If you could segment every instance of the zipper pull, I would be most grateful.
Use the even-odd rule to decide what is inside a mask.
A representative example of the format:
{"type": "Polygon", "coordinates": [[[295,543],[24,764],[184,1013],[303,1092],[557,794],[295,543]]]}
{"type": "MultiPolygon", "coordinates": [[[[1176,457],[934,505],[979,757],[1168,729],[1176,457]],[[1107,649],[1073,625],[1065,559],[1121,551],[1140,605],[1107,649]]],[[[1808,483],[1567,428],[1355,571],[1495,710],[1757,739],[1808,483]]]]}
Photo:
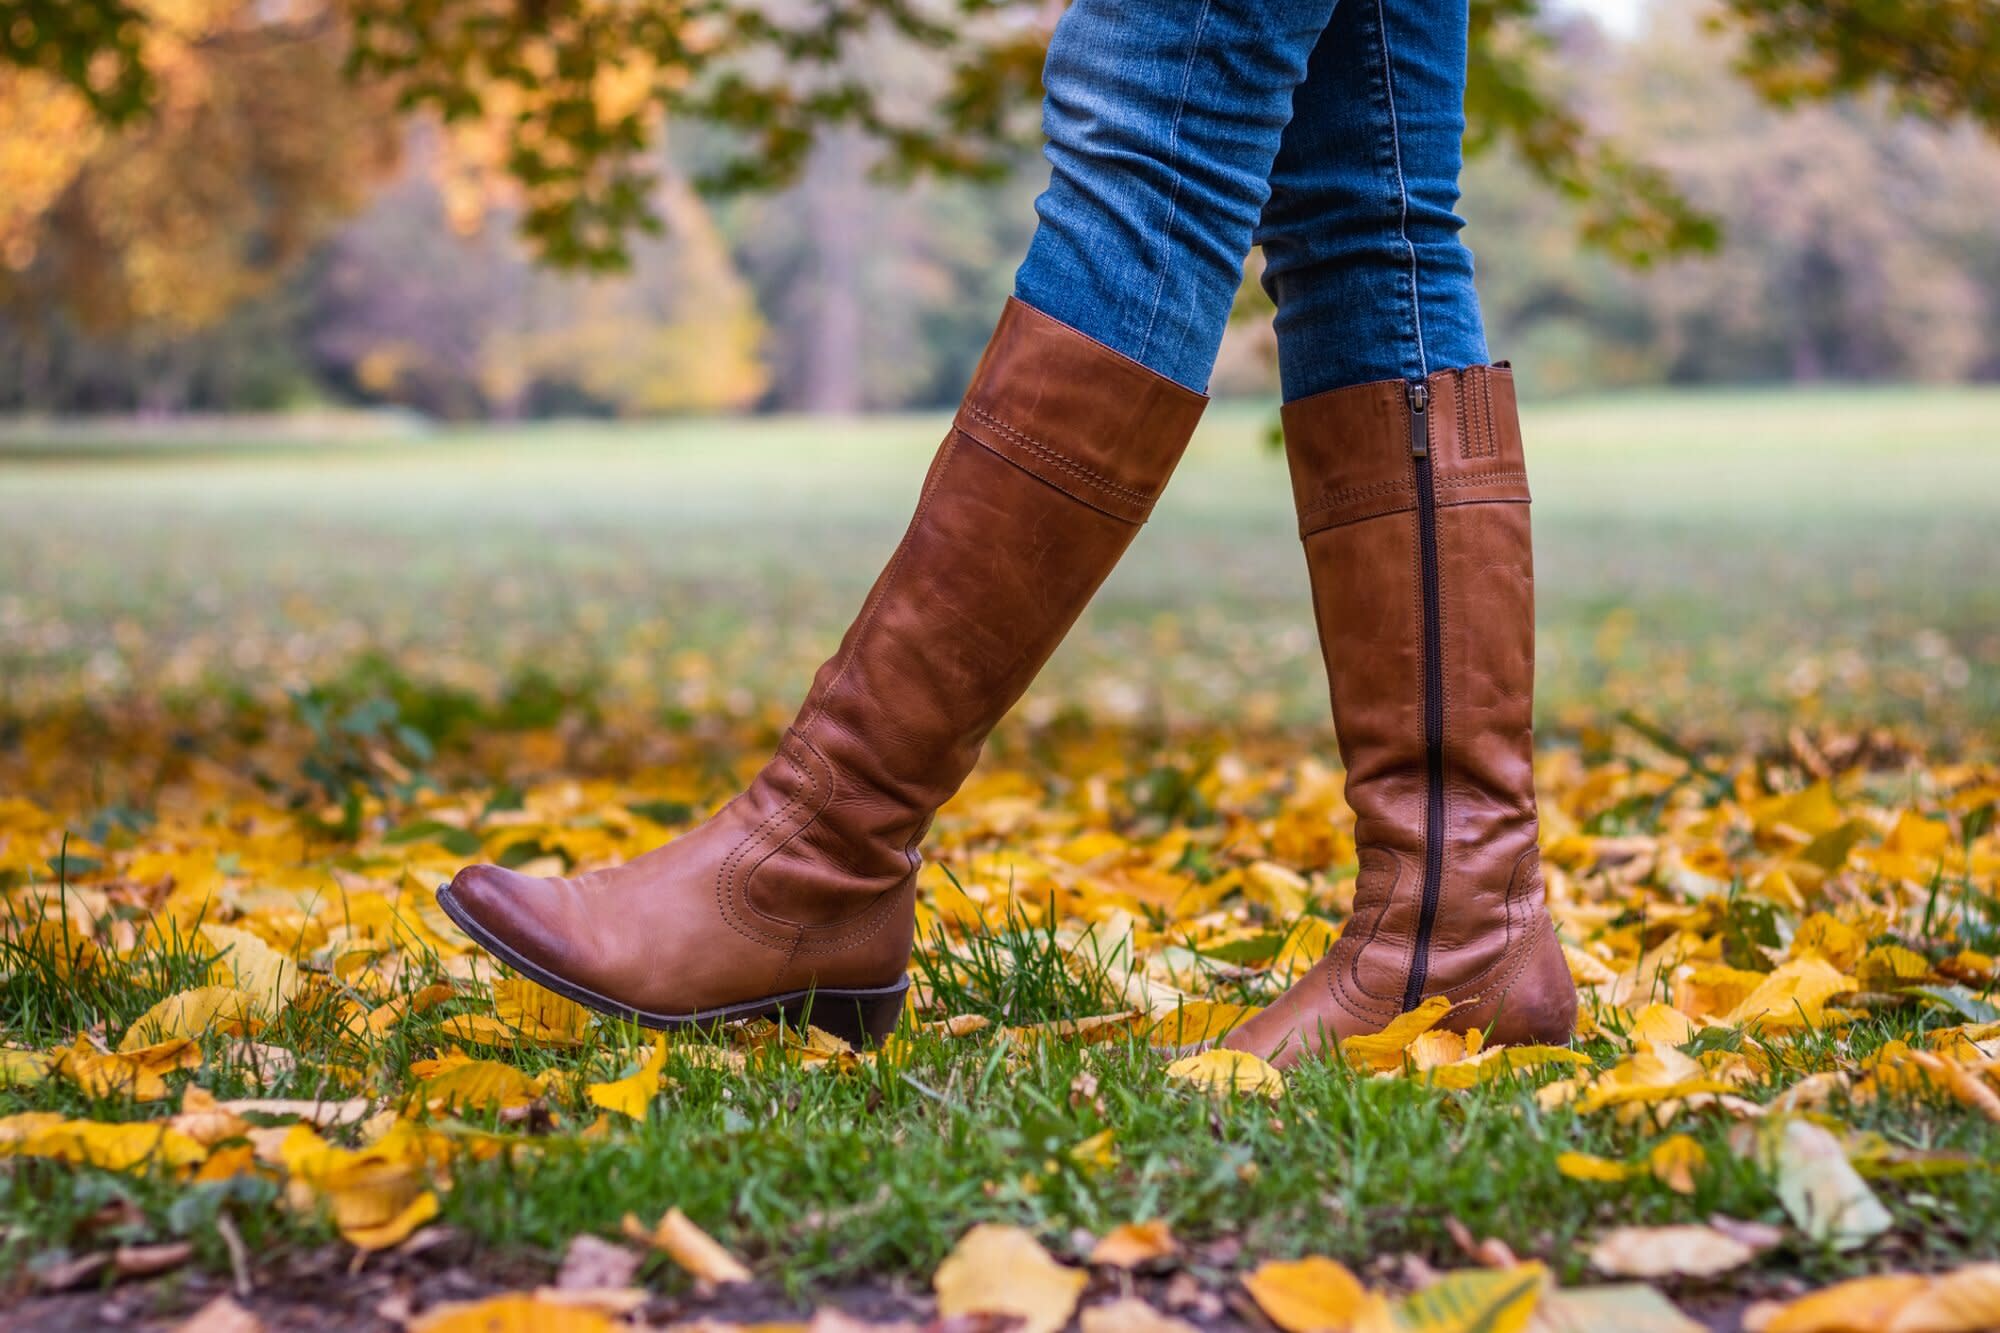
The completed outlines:
{"type": "Polygon", "coordinates": [[[1429,394],[1427,385],[1422,381],[1409,383],[1407,388],[1411,427],[1411,453],[1417,457],[1427,457],[1429,452],[1428,440],[1427,413],[1429,394]]]}

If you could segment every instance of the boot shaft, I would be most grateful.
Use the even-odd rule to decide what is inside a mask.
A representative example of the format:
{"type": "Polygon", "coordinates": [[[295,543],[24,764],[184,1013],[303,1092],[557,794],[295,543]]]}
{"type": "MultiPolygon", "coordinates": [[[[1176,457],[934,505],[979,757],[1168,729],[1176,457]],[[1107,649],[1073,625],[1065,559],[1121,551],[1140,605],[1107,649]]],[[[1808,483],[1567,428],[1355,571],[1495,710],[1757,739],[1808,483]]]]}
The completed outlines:
{"type": "Polygon", "coordinates": [[[1426,995],[1475,987],[1506,963],[1513,927],[1540,918],[1542,898],[1532,777],[1533,606],[1529,495],[1511,373],[1498,365],[1357,386],[1291,403],[1284,412],[1286,442],[1360,857],[1352,934],[1360,933],[1349,1003],[1386,1015],[1412,1007],[1426,995]]]}

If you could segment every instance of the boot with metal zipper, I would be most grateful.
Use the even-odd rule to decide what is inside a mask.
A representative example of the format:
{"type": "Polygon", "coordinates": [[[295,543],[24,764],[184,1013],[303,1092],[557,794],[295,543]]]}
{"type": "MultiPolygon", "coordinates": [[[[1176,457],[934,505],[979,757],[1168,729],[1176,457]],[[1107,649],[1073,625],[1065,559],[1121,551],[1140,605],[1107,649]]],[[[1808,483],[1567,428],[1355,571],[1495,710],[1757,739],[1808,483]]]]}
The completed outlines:
{"type": "Polygon", "coordinates": [[[1223,1045],[1253,1051],[1282,1066],[1330,1052],[1340,1039],[1376,1030],[1438,995],[1453,1005],[1440,1026],[1511,1044],[1567,1041],[1573,1032],[1577,996],[1545,904],[1532,777],[1533,600],[1528,488],[1510,371],[1503,365],[1441,372],[1420,381],[1383,381],[1320,394],[1285,406],[1285,435],[1358,849],[1354,911],[1329,953],[1275,1003],[1230,1034],[1223,1045]]]}

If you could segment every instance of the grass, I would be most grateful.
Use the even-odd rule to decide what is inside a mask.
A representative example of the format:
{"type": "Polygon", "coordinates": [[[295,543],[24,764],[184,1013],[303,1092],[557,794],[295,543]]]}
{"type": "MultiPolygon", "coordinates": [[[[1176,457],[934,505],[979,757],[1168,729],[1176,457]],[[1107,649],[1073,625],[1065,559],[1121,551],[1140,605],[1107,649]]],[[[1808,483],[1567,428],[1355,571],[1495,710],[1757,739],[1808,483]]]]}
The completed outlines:
{"type": "MultiPolygon", "coordinates": [[[[528,782],[573,777],[646,793],[658,823],[679,825],[720,794],[803,688],[901,528],[942,421],[564,425],[357,444],[15,441],[0,452],[0,793],[59,812],[81,846],[78,894],[102,891],[88,858],[122,856],[186,814],[184,788],[206,762],[299,815],[285,858],[327,886],[368,872],[403,820],[412,857],[449,830],[423,826],[427,804],[472,792],[487,816],[519,804],[528,782]]],[[[1732,1216],[1782,1222],[1768,1176],[1730,1145],[1726,1121],[1687,1122],[1712,1164],[1689,1196],[1649,1179],[1601,1187],[1558,1174],[1560,1150],[1634,1160],[1659,1136],[1644,1120],[1540,1110],[1530,1075],[1453,1096],[1332,1066],[1295,1075],[1281,1100],[1203,1098],[1171,1085],[1143,1040],[1006,1042],[989,1033],[959,1039],[914,1032],[903,1057],[836,1072],[773,1059],[747,1080],[671,1052],[672,1090],[642,1123],[598,1141],[472,1111],[463,1118],[507,1150],[456,1166],[444,1213],[495,1275],[540,1275],[572,1236],[678,1204],[794,1295],[891,1274],[925,1275],[971,1222],[1017,1220],[1074,1256],[1072,1235],[1158,1215],[1195,1244],[1240,1237],[1242,1253],[1195,1251],[1205,1279],[1263,1258],[1321,1252],[1385,1272],[1407,1253],[1459,1265],[1452,1221],[1585,1279],[1582,1244],[1605,1227],[1732,1216]]],[[[2000,392],[1886,390],[1757,395],[1650,395],[1534,407],[1543,744],[1596,758],[1666,744],[1732,773],[1746,755],[1786,764],[1793,729],[1879,757],[1877,782],[1922,784],[1897,763],[1989,758],[2000,696],[2000,392]]],[[[1267,407],[1216,408],[1154,522],[995,749],[1068,803],[1096,753],[1111,756],[1113,827],[1139,844],[1194,827],[1188,874],[1225,852],[1206,786],[1216,754],[1239,741],[1278,767],[1332,752],[1282,461],[1259,445],[1267,407]]],[[[327,1223],[277,1206],[278,1184],[254,1177],[192,1188],[159,1172],[118,1175],[17,1158],[0,1167],[0,1272],[27,1269],[118,1236],[193,1238],[201,1266],[228,1268],[214,1218],[227,1212],[259,1260],[329,1243],[327,1223]]],[[[41,1050],[124,1023],[207,973],[212,950],[177,936],[80,975],[0,942],[0,1028],[7,1044],[41,1050]]],[[[367,1039],[339,1035],[334,990],[258,1038],[297,1053],[293,1069],[259,1075],[227,1037],[209,1035],[197,1081],[218,1094],[305,1097],[404,1087],[471,994],[367,1039]]],[[[1845,1255],[1792,1238],[1732,1291],[1993,1255],[2000,1201],[1990,1169],[1878,1179],[1898,1226],[1882,1246],[1845,1255]]],[[[970,936],[956,966],[927,976],[937,1009],[1031,1027],[1103,1007],[1045,927],[1025,917],[970,936]]],[[[2000,1160],[2000,1128],[1939,1099],[1836,1100],[1827,1111],[1908,1151],[2000,1160]]],[[[1751,1099],[1956,1018],[1908,1005],[1861,1020],[1835,1051],[1785,1046],[1751,1099]]],[[[0,1092],[0,1116],[29,1108],[113,1120],[158,1112],[55,1080],[0,1092]]],[[[633,1034],[601,1029],[582,1049],[505,1051],[520,1068],[613,1076],[634,1059],[633,1034]]],[[[1970,872],[1938,888],[1977,948],[2000,939],[1992,882],[1970,872]]],[[[1605,835],[1656,828],[1667,798],[1653,795],[1594,824],[1605,835]]],[[[452,972],[447,960],[416,953],[393,983],[404,994],[452,972]]],[[[575,1092],[552,1094],[548,1111],[573,1130],[596,1114],[575,1092]]],[[[952,847],[998,857],[1010,836],[984,829],[952,847]]],[[[33,866],[0,874],[9,893],[50,880],[33,866]]],[[[1618,1055],[1602,1038],[1585,1049],[1601,1067],[1618,1055]]]]}

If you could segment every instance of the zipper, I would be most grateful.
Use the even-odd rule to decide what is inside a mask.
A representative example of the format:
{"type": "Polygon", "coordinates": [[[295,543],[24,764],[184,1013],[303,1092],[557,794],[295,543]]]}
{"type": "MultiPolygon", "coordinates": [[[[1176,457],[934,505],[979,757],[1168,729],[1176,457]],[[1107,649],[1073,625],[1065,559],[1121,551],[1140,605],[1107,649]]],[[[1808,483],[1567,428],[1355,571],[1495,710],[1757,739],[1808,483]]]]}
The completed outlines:
{"type": "Polygon", "coordinates": [[[1407,385],[1411,452],[1415,471],[1422,612],[1423,664],[1422,690],[1427,772],[1427,804],[1425,820],[1425,863],[1421,906],[1412,963],[1402,1004],[1405,1012],[1416,1008],[1424,998],[1431,940],[1442,893],[1444,820],[1444,703],[1442,677],[1442,632],[1436,523],[1435,483],[1428,428],[1429,391],[1425,382],[1415,381],[1407,385]]]}

